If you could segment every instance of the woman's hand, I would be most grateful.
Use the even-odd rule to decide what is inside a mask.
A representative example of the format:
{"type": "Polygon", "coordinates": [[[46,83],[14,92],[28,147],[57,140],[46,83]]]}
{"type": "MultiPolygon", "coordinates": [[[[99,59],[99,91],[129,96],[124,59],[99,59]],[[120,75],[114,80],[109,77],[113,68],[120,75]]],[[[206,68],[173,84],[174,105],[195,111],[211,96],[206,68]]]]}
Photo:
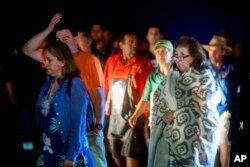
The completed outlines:
{"type": "Polygon", "coordinates": [[[168,111],[162,116],[162,120],[167,124],[172,124],[174,121],[175,117],[173,113],[174,112],[168,111]]]}

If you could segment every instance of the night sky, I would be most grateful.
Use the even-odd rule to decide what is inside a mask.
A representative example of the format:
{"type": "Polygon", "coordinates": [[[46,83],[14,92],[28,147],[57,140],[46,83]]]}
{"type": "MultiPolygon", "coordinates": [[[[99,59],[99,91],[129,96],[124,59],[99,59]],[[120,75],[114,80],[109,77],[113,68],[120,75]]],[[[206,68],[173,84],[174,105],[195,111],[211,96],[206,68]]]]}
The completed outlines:
{"type": "Polygon", "coordinates": [[[109,27],[113,29],[113,31],[119,33],[125,30],[134,30],[141,38],[145,37],[146,30],[148,25],[156,23],[162,26],[164,37],[174,42],[182,35],[189,35],[195,37],[202,43],[208,43],[212,35],[218,33],[220,28],[224,27],[230,31],[233,41],[243,36],[249,26],[247,22],[249,20],[249,10],[243,10],[243,6],[247,4],[244,2],[236,1],[240,3],[230,2],[223,3],[222,1],[196,0],[180,0],[172,2],[167,0],[146,0],[142,1],[136,0],[125,0],[112,2],[108,0],[104,1],[98,0],[92,0],[88,2],[85,0],[37,0],[29,3],[28,0],[16,1],[9,1],[8,8],[9,8],[8,13],[2,16],[5,17],[7,28],[10,32],[10,38],[8,39],[10,50],[19,49],[29,38],[45,28],[48,24],[53,15],[57,12],[61,12],[64,18],[66,18],[76,25],[84,25],[88,26],[93,22],[100,21],[109,27]]]}

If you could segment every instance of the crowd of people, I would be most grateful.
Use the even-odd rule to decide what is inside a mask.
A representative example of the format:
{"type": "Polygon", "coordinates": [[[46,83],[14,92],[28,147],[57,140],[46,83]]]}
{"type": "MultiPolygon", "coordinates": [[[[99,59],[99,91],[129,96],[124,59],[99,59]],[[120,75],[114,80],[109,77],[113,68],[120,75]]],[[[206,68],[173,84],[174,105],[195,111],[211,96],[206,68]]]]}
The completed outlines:
{"type": "MultiPolygon", "coordinates": [[[[76,29],[66,22],[61,13],[56,13],[52,18],[46,28],[32,37],[23,44],[22,51],[24,55],[39,62],[41,70],[45,70],[37,95],[35,107],[31,109],[34,114],[32,119],[36,120],[34,133],[39,137],[34,139],[35,149],[33,166],[53,167],[58,166],[71,167],[75,166],[104,167],[145,167],[193,167],[197,166],[210,167],[221,167],[238,166],[232,161],[234,157],[233,152],[246,153],[248,144],[246,134],[249,128],[245,110],[250,93],[249,88],[250,72],[245,60],[250,48],[249,36],[234,47],[223,34],[211,35],[211,40],[206,44],[202,44],[192,36],[182,36],[175,42],[168,40],[163,34],[161,28],[155,25],[148,27],[145,40],[141,40],[135,32],[125,31],[117,39],[113,38],[111,30],[105,30],[101,24],[93,24],[89,30],[80,28],[76,29]]],[[[12,80],[8,78],[1,67],[1,75],[4,79],[0,86],[5,88],[0,95],[1,100],[9,99],[1,109],[7,112],[18,108],[9,108],[9,106],[16,106],[15,91],[12,80]]]]}

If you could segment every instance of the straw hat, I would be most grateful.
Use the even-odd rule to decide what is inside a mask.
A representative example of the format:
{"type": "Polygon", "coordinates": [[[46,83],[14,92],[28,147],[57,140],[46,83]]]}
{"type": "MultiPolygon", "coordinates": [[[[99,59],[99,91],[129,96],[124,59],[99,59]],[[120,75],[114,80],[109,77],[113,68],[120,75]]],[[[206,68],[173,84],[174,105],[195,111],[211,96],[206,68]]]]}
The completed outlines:
{"type": "Polygon", "coordinates": [[[220,36],[213,35],[213,36],[208,45],[202,45],[203,48],[207,51],[208,51],[209,46],[219,46],[225,49],[226,52],[225,55],[228,55],[232,53],[232,48],[226,45],[226,39],[224,37],[220,36]]]}

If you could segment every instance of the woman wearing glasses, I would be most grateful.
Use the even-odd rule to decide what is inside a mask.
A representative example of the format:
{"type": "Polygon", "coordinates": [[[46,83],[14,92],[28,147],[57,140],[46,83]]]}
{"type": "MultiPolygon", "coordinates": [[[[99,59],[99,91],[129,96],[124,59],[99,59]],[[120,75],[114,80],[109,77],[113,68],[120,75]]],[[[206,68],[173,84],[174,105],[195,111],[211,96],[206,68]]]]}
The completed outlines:
{"type": "Polygon", "coordinates": [[[191,37],[182,37],[175,43],[173,60],[167,76],[161,83],[155,92],[153,97],[152,120],[152,131],[149,146],[149,150],[148,167],[167,167],[172,166],[177,167],[181,166],[186,167],[204,166],[213,167],[218,144],[218,126],[219,115],[216,106],[220,100],[220,96],[214,79],[210,71],[206,65],[206,55],[198,41],[191,37]]]}

